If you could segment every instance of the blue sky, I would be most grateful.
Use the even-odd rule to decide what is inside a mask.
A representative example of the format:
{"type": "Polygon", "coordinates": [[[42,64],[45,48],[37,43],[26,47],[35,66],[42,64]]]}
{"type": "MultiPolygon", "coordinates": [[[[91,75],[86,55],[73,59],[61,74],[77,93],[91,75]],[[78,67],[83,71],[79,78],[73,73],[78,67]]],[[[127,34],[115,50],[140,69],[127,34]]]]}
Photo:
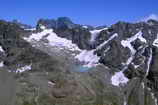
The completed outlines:
{"type": "Polygon", "coordinates": [[[10,20],[17,19],[24,23],[28,24],[35,25],[38,19],[41,18],[56,18],[62,16],[66,16],[71,18],[75,23],[84,24],[88,24],[96,26],[100,25],[109,24],[107,25],[112,24],[120,20],[129,21],[129,22],[136,21],[147,15],[154,13],[154,14],[158,14],[158,0],[0,0],[0,19],[10,20]]]}

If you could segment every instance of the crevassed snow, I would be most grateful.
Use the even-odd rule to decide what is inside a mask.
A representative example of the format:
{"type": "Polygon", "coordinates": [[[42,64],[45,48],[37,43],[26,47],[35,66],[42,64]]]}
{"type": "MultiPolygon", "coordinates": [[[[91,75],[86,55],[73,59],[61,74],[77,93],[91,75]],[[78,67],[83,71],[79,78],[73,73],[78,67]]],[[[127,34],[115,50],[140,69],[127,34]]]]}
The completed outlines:
{"type": "Polygon", "coordinates": [[[16,73],[20,73],[31,70],[31,65],[26,65],[26,66],[19,68],[16,70],[16,73]]]}
{"type": "Polygon", "coordinates": [[[41,26],[43,30],[43,31],[38,33],[34,33],[28,38],[25,37],[24,39],[30,42],[36,40],[36,41],[40,41],[41,39],[45,37],[48,41],[48,44],[52,46],[56,46],[61,48],[62,47],[66,48],[72,51],[77,51],[75,50],[80,51],[81,51],[76,44],[73,44],[71,40],[68,40],[64,38],[59,37],[56,33],[53,32],[53,29],[47,29],[43,26],[41,26]]]}
{"type": "Polygon", "coordinates": [[[0,52],[5,52],[2,47],[1,45],[0,48],[0,52]]]}
{"type": "Polygon", "coordinates": [[[96,48],[99,49],[100,49],[110,41],[114,39],[116,37],[118,37],[118,34],[116,33],[114,34],[106,41],[105,41],[96,48]]]}
{"type": "Polygon", "coordinates": [[[99,57],[96,55],[94,55],[94,50],[86,51],[88,50],[83,50],[81,53],[74,57],[77,59],[81,62],[84,62],[86,64],[83,66],[88,67],[92,67],[97,65],[99,61],[100,57],[99,57]]]}
{"type": "Polygon", "coordinates": [[[94,42],[96,38],[99,34],[101,31],[108,29],[109,28],[102,28],[104,29],[94,30],[90,31],[91,35],[91,37],[90,42],[94,42]]]}
{"type": "Polygon", "coordinates": [[[125,84],[130,80],[126,77],[125,76],[121,70],[120,72],[116,72],[115,75],[112,76],[111,81],[114,86],[119,86],[121,84],[125,84]]]}
{"type": "Polygon", "coordinates": [[[148,74],[150,69],[150,65],[152,60],[152,49],[150,49],[150,54],[147,64],[147,68],[146,72],[145,77],[149,75],[148,74]]]}

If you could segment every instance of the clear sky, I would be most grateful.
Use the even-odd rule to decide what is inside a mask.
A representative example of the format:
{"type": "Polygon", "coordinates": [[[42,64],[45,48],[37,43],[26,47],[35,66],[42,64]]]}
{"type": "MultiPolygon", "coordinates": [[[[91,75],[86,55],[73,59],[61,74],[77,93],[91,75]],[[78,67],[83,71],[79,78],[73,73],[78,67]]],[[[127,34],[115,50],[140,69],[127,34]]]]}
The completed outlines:
{"type": "Polygon", "coordinates": [[[17,19],[24,23],[28,24],[35,25],[38,19],[41,18],[56,18],[61,16],[65,16],[69,17],[76,23],[83,24],[98,25],[111,24],[116,22],[120,20],[129,21],[129,22],[133,21],[137,21],[143,17],[153,13],[158,15],[158,0],[0,0],[0,19],[10,20],[17,19]]]}

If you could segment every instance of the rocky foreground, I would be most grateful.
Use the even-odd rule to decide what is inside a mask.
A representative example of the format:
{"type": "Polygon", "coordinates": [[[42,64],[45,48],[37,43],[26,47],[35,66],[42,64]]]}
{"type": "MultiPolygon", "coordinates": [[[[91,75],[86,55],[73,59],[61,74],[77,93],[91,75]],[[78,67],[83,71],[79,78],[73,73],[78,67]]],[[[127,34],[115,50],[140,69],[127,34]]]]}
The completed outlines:
{"type": "Polygon", "coordinates": [[[158,93],[158,85],[157,87],[158,75],[158,21],[152,19],[144,22],[133,23],[119,22],[109,27],[104,26],[100,27],[95,27],[84,25],[74,24],[69,18],[61,17],[56,20],[52,19],[40,19],[37,24],[36,28],[31,28],[30,26],[21,24],[16,22],[8,22],[1,20],[0,23],[0,91],[0,105],[157,105],[158,93]]]}

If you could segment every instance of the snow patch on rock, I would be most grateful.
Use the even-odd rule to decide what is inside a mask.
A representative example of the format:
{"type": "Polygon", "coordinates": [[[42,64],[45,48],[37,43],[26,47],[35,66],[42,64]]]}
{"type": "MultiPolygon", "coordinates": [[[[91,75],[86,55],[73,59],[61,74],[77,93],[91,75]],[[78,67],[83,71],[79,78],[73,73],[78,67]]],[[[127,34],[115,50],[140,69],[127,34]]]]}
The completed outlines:
{"type": "Polygon", "coordinates": [[[90,42],[94,42],[96,38],[99,34],[101,31],[109,29],[107,28],[102,28],[104,29],[95,30],[97,29],[90,31],[91,35],[91,37],[90,42]]]}
{"type": "Polygon", "coordinates": [[[146,72],[145,77],[147,77],[149,73],[151,61],[152,61],[152,49],[150,49],[150,54],[147,64],[147,68],[146,72]]]}
{"type": "Polygon", "coordinates": [[[54,86],[56,84],[51,81],[48,81],[48,83],[50,86],[54,86]]]}
{"type": "Polygon", "coordinates": [[[137,34],[125,40],[123,40],[121,41],[121,45],[126,48],[129,48],[131,53],[131,56],[127,59],[126,66],[123,70],[123,72],[126,68],[127,70],[128,65],[131,64],[134,58],[134,56],[136,52],[136,51],[132,45],[131,43],[137,39],[138,39],[142,42],[147,43],[146,39],[144,37],[143,39],[142,32],[143,31],[139,31],[137,34]]]}
{"type": "Polygon", "coordinates": [[[96,48],[99,49],[100,49],[104,46],[110,41],[112,40],[116,37],[118,37],[118,34],[117,33],[113,34],[107,41],[105,41],[96,48]]]}
{"type": "Polygon", "coordinates": [[[141,83],[143,90],[145,87],[145,86],[144,82],[141,83]]]}
{"type": "Polygon", "coordinates": [[[45,25],[39,24],[40,25],[40,29],[45,30],[47,28],[44,26],[45,25]]]}
{"type": "Polygon", "coordinates": [[[3,48],[2,47],[1,45],[0,47],[0,52],[5,52],[3,48]]]}
{"type": "Polygon", "coordinates": [[[92,67],[98,65],[98,64],[100,57],[98,57],[98,56],[94,54],[94,50],[86,51],[88,50],[83,50],[81,53],[74,57],[77,59],[81,62],[83,62],[85,67],[92,67]]]}
{"type": "Polygon", "coordinates": [[[2,62],[4,61],[0,62],[0,67],[3,67],[4,66],[4,62],[2,62]]]}
{"type": "MultiPolygon", "coordinates": [[[[99,61],[100,57],[99,57],[95,54],[94,53],[95,51],[100,49],[110,41],[114,39],[114,38],[118,36],[118,34],[116,33],[114,34],[106,41],[99,45],[96,49],[87,51],[87,50],[80,51],[82,52],[76,56],[74,57],[77,59],[81,62],[85,63],[84,64],[83,66],[88,67],[93,67],[99,64],[99,61]]],[[[105,53],[110,49],[109,47],[106,51],[105,49],[105,53]]]]}
{"type": "Polygon", "coordinates": [[[158,47],[158,35],[157,33],[157,37],[153,42],[153,46],[158,47]]]}
{"type": "Polygon", "coordinates": [[[31,65],[26,65],[26,66],[19,68],[16,70],[16,73],[20,73],[31,70],[31,65]]]}
{"type": "Polygon", "coordinates": [[[139,66],[140,68],[140,65],[137,65],[133,63],[132,64],[136,70],[139,66]]]}
{"type": "Polygon", "coordinates": [[[143,31],[139,31],[136,35],[132,36],[132,37],[125,40],[122,40],[121,42],[122,46],[126,48],[127,47],[130,49],[132,54],[134,54],[136,52],[132,45],[130,44],[137,39],[138,39],[143,42],[146,43],[147,43],[146,39],[144,37],[143,39],[142,32],[143,31]]]}
{"type": "Polygon", "coordinates": [[[121,70],[120,72],[116,72],[115,75],[113,75],[111,79],[112,85],[117,86],[119,86],[121,84],[125,84],[130,80],[126,77],[125,76],[121,70]]]}

